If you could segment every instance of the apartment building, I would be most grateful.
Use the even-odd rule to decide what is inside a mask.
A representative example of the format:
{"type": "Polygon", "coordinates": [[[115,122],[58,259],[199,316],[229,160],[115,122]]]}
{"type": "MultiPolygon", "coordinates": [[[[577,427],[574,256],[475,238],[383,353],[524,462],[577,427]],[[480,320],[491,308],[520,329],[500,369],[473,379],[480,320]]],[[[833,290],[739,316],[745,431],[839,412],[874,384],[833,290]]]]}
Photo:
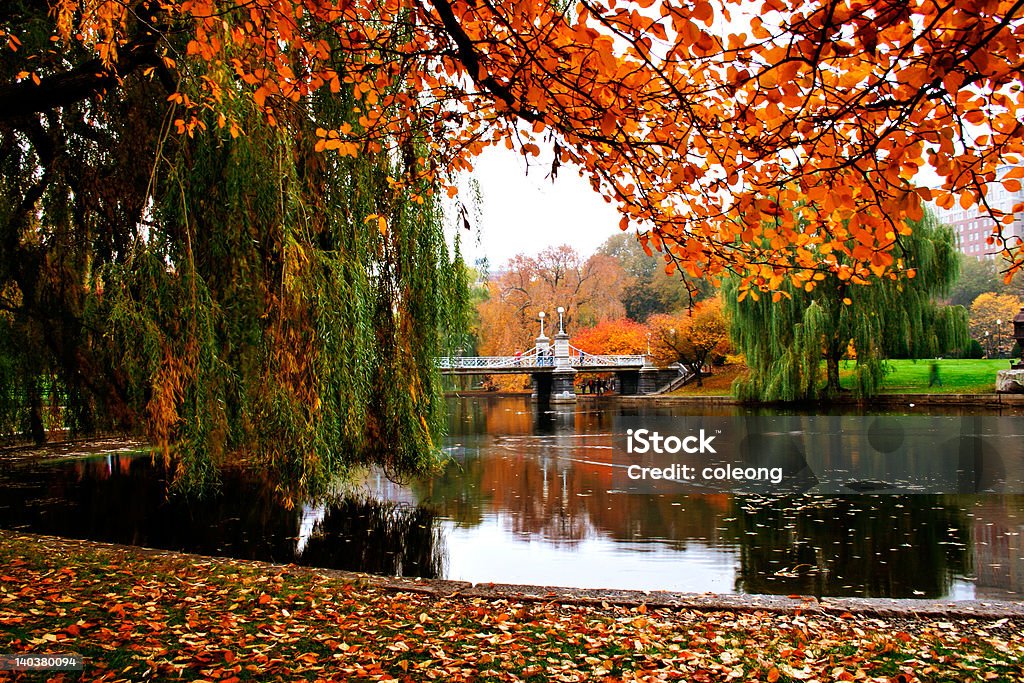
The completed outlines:
{"type": "MultiPolygon", "coordinates": [[[[987,238],[992,235],[995,222],[982,208],[975,206],[965,210],[957,207],[953,210],[938,210],[940,220],[953,228],[957,238],[959,248],[962,253],[979,258],[994,258],[998,252],[997,245],[987,244],[987,238]]],[[[1008,191],[999,181],[1015,166],[1003,165],[997,171],[997,181],[988,184],[986,196],[989,203],[993,208],[1008,212],[1012,212],[1014,206],[1024,203],[1024,189],[1013,192],[1008,191]]],[[[1012,224],[1005,227],[1003,233],[1010,246],[1024,242],[1024,211],[1018,211],[1012,224]]]]}

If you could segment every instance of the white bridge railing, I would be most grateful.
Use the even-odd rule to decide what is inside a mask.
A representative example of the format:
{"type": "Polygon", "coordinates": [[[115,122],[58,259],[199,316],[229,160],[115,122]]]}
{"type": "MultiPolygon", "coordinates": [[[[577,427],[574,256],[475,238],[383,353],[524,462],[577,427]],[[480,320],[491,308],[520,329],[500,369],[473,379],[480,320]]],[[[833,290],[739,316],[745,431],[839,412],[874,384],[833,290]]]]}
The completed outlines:
{"type": "Polygon", "coordinates": [[[480,368],[487,369],[491,368],[496,369],[522,367],[526,368],[537,367],[544,367],[553,365],[553,359],[549,357],[539,359],[535,356],[531,357],[521,356],[486,356],[484,357],[442,357],[436,359],[436,364],[439,369],[473,369],[480,368]],[[549,361],[545,364],[538,361],[549,361]]]}
{"type": "Polygon", "coordinates": [[[494,369],[548,367],[554,365],[554,359],[551,355],[540,356],[535,347],[527,352],[517,354],[513,356],[452,357],[442,357],[435,359],[438,369],[494,369]]]}
{"type": "MultiPolygon", "coordinates": [[[[505,369],[522,368],[526,369],[552,367],[557,364],[558,358],[552,355],[539,355],[534,347],[528,352],[510,356],[454,357],[441,357],[436,359],[436,366],[442,370],[479,369],[505,369]]],[[[640,367],[648,364],[644,355],[600,355],[590,354],[570,346],[569,365],[576,368],[621,367],[640,367]]]]}
{"type": "Polygon", "coordinates": [[[646,365],[646,358],[643,354],[625,355],[597,355],[587,353],[573,346],[570,346],[570,364],[574,366],[593,367],[598,367],[605,366],[612,367],[646,365]]]}

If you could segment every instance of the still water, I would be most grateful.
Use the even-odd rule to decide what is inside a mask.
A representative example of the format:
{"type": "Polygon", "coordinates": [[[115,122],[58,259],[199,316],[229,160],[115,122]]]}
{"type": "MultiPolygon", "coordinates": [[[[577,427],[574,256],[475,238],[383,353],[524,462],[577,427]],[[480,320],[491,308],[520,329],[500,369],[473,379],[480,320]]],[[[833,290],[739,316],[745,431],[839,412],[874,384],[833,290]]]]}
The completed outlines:
{"type": "MultiPolygon", "coordinates": [[[[84,460],[16,465],[0,461],[0,527],[167,549],[388,574],[488,582],[703,592],[896,597],[1024,599],[1024,495],[793,495],[774,498],[724,493],[684,495],[623,493],[611,485],[612,422],[615,416],[680,415],[694,408],[648,403],[630,406],[608,401],[538,412],[525,398],[452,398],[447,465],[434,477],[397,484],[372,471],[328,498],[285,509],[268,483],[235,471],[225,472],[219,493],[196,500],[168,494],[164,469],[147,456],[110,455],[84,460]]],[[[699,413],[738,414],[742,409],[726,406],[699,413]]]]}

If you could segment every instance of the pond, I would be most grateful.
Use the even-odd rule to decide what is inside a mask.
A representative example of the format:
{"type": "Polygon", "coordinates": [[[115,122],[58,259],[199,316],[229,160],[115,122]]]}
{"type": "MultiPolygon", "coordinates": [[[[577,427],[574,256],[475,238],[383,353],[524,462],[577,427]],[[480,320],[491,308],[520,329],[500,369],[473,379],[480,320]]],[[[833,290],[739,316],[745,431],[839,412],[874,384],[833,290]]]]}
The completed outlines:
{"type": "Polygon", "coordinates": [[[886,597],[1024,599],[1024,495],[936,493],[767,496],[724,492],[696,494],[626,492],[612,485],[613,421],[624,416],[738,415],[748,411],[737,407],[697,408],[674,404],[616,402],[612,399],[582,401],[575,406],[539,411],[525,398],[451,398],[447,464],[436,476],[398,484],[373,471],[328,497],[286,509],[265,481],[233,471],[225,472],[219,493],[195,500],[168,494],[165,471],[147,456],[111,455],[73,461],[13,464],[0,462],[0,527],[49,534],[208,554],[397,575],[486,582],[701,592],[886,597]]]}

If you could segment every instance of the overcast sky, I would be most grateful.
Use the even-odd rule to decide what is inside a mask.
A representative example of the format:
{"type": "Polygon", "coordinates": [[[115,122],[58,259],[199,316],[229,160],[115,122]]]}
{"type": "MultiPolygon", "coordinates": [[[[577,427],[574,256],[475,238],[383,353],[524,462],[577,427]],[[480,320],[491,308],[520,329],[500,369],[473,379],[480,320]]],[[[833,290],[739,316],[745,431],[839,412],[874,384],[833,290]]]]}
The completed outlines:
{"type": "MultiPolygon", "coordinates": [[[[512,257],[520,253],[532,256],[550,246],[569,244],[585,256],[592,254],[607,238],[621,232],[618,227],[620,216],[614,207],[593,191],[587,181],[580,177],[575,167],[563,166],[554,182],[548,177],[552,152],[549,148],[544,150],[540,159],[534,158],[528,173],[522,155],[502,147],[491,147],[475,159],[473,176],[479,184],[483,197],[480,220],[479,245],[476,232],[471,233],[461,230],[463,259],[471,266],[477,258],[487,257],[490,269],[500,268],[512,257]]],[[[934,172],[926,165],[914,180],[919,184],[934,187],[939,184],[934,172]]]]}
{"type": "Polygon", "coordinates": [[[533,255],[547,247],[569,244],[585,256],[590,254],[609,237],[620,232],[618,226],[620,217],[613,205],[605,202],[578,173],[575,168],[563,166],[554,182],[547,177],[550,167],[551,153],[542,156],[538,166],[531,166],[527,175],[523,157],[502,147],[489,149],[475,160],[473,177],[478,181],[482,194],[480,244],[476,244],[476,234],[468,235],[463,231],[463,255],[467,263],[472,264],[476,258],[486,256],[492,269],[500,266],[519,253],[533,255]]]}

